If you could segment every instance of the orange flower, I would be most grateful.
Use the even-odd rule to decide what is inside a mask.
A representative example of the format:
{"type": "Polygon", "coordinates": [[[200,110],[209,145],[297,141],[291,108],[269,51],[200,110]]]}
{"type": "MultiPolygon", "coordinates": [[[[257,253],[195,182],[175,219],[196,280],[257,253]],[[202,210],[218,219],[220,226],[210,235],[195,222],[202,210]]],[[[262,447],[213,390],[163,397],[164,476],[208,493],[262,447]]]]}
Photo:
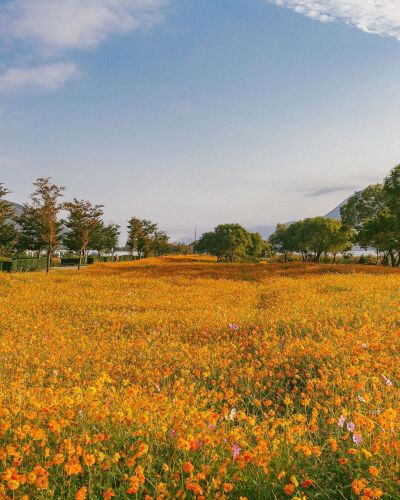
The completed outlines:
{"type": "Polygon", "coordinates": [[[36,485],[38,489],[47,489],[48,487],[48,480],[47,476],[41,476],[40,478],[39,476],[36,482],[36,485]]]}
{"type": "Polygon", "coordinates": [[[19,487],[20,483],[17,480],[11,479],[7,482],[7,485],[10,490],[15,490],[19,487]]]}
{"type": "Polygon", "coordinates": [[[82,487],[76,494],[75,496],[75,500],[85,500],[86,498],[87,489],[86,487],[82,487]]]}
{"type": "Polygon", "coordinates": [[[232,491],[233,487],[234,486],[230,483],[224,483],[223,488],[224,486],[224,491],[227,493],[231,491],[232,491]]]}
{"type": "Polygon", "coordinates": [[[183,466],[183,470],[188,473],[192,473],[194,471],[194,467],[190,462],[186,462],[183,466]]]}
{"type": "Polygon", "coordinates": [[[284,488],[284,492],[288,495],[292,495],[294,493],[295,487],[293,484],[287,483],[284,488]]]}
{"type": "Polygon", "coordinates": [[[109,487],[107,491],[103,493],[103,496],[105,500],[108,500],[115,496],[115,493],[113,492],[111,487],[109,487]]]}
{"type": "Polygon", "coordinates": [[[373,476],[378,476],[379,472],[378,469],[373,466],[370,466],[369,469],[369,473],[373,476]]]}
{"type": "Polygon", "coordinates": [[[92,454],[87,454],[86,456],[85,454],[84,460],[85,464],[90,467],[90,466],[94,465],[94,464],[96,460],[94,455],[92,454]]]}

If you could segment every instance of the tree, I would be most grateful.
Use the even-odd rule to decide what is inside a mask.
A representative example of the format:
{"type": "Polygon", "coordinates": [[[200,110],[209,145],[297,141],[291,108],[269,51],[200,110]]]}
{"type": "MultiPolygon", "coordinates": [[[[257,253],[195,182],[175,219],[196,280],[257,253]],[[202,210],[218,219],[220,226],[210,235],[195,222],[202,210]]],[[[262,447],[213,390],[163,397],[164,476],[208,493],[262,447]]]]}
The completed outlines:
{"type": "Polygon", "coordinates": [[[36,208],[28,204],[23,204],[22,212],[16,219],[18,226],[19,238],[18,236],[17,249],[20,251],[28,251],[36,252],[38,260],[41,256],[41,254],[45,247],[45,243],[41,236],[41,220],[40,215],[36,209],[36,208]]]}
{"type": "Polygon", "coordinates": [[[391,212],[395,217],[397,221],[397,225],[400,229],[400,165],[393,168],[387,177],[385,178],[384,183],[383,191],[387,201],[387,205],[391,212]]]}
{"type": "Polygon", "coordinates": [[[171,252],[171,247],[168,242],[169,238],[169,237],[165,232],[160,230],[156,230],[154,233],[153,238],[153,245],[152,243],[153,251],[155,256],[159,256],[164,255],[171,252]]]}
{"type": "Polygon", "coordinates": [[[266,243],[263,239],[259,232],[254,233],[250,233],[251,244],[249,246],[246,251],[247,255],[253,259],[251,260],[258,260],[262,257],[265,257],[266,243]]]}
{"type": "Polygon", "coordinates": [[[269,242],[273,251],[280,254],[283,254],[285,262],[287,262],[288,255],[292,250],[289,239],[288,230],[290,226],[282,224],[277,224],[275,231],[269,238],[269,242]]]}
{"type": "Polygon", "coordinates": [[[128,222],[128,237],[126,246],[132,258],[135,250],[140,258],[147,257],[151,249],[152,242],[152,238],[157,230],[157,224],[145,219],[141,220],[133,216],[128,222]]]}
{"type": "Polygon", "coordinates": [[[333,256],[333,262],[335,262],[337,254],[344,253],[342,252],[350,251],[353,247],[356,235],[355,231],[351,228],[342,225],[339,221],[335,221],[340,223],[332,225],[331,241],[329,245],[329,251],[333,256]]]}
{"type": "Polygon", "coordinates": [[[359,231],[366,220],[374,218],[379,213],[387,207],[387,203],[386,194],[381,183],[376,185],[371,185],[361,191],[355,192],[353,195],[349,197],[345,205],[341,207],[340,212],[343,225],[354,228],[355,230],[359,231]]]}
{"type": "Polygon", "coordinates": [[[392,266],[398,266],[400,262],[400,257],[395,254],[399,255],[400,247],[400,241],[396,216],[388,209],[386,209],[373,218],[366,221],[358,233],[357,240],[361,248],[367,249],[372,247],[376,250],[378,263],[380,253],[384,253],[384,263],[389,263],[389,258],[392,266]]]}
{"type": "Polygon", "coordinates": [[[248,251],[252,246],[252,240],[249,232],[240,225],[238,224],[223,224],[217,226],[213,232],[204,233],[200,239],[196,246],[196,251],[210,253],[211,255],[215,255],[220,259],[230,260],[232,262],[248,256],[248,251]]]}
{"type": "Polygon", "coordinates": [[[114,223],[110,223],[104,227],[104,245],[105,243],[104,250],[108,253],[114,254],[115,249],[118,247],[119,238],[120,234],[120,226],[114,223]]]}
{"type": "Polygon", "coordinates": [[[7,201],[3,198],[9,193],[9,190],[5,188],[4,184],[0,183],[0,255],[5,254],[13,249],[17,240],[17,233],[13,224],[12,219],[14,215],[14,211],[12,205],[7,201]]]}
{"type": "Polygon", "coordinates": [[[18,219],[21,229],[21,233],[20,248],[29,249],[38,251],[39,255],[43,248],[46,252],[46,272],[49,272],[50,268],[52,254],[56,249],[59,244],[62,223],[57,218],[63,206],[59,201],[63,194],[64,188],[51,183],[49,178],[38,178],[33,184],[36,189],[31,195],[31,204],[25,204],[23,208],[23,212],[18,219]]]}
{"type": "Polygon", "coordinates": [[[100,218],[103,214],[103,205],[94,205],[88,201],[75,199],[71,202],[65,203],[64,207],[69,212],[68,217],[64,222],[67,230],[63,239],[65,245],[71,250],[79,252],[78,271],[81,267],[83,253],[87,250],[94,228],[102,222],[100,218]]]}
{"type": "Polygon", "coordinates": [[[112,224],[104,225],[103,221],[100,221],[93,229],[90,236],[90,248],[98,252],[99,258],[101,257],[101,253],[104,251],[108,253],[113,253],[115,249],[118,245],[118,240],[120,232],[120,227],[116,224],[112,224]]]}

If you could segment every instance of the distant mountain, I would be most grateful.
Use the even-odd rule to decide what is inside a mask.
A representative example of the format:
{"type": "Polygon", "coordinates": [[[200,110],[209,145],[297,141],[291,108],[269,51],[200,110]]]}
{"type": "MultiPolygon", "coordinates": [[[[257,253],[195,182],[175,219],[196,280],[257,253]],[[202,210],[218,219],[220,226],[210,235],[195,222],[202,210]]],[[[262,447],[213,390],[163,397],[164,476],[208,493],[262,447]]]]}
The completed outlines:
{"type": "Polygon", "coordinates": [[[340,204],[327,214],[322,217],[327,218],[331,218],[337,220],[341,220],[340,209],[343,206],[347,203],[348,199],[347,197],[341,204],[340,204]]]}

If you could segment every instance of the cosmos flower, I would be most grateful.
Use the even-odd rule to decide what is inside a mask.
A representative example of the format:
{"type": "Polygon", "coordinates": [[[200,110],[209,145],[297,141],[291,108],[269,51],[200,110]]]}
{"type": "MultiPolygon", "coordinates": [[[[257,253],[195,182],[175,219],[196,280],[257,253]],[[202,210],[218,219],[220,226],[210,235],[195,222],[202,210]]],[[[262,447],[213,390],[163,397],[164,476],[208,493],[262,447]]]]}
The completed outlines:
{"type": "Polygon", "coordinates": [[[352,422],[348,422],[347,425],[347,429],[349,432],[353,432],[355,429],[355,424],[352,422]]]}
{"type": "Polygon", "coordinates": [[[241,449],[238,444],[239,443],[234,443],[233,448],[233,459],[234,459],[238,456],[239,456],[241,449]]]}

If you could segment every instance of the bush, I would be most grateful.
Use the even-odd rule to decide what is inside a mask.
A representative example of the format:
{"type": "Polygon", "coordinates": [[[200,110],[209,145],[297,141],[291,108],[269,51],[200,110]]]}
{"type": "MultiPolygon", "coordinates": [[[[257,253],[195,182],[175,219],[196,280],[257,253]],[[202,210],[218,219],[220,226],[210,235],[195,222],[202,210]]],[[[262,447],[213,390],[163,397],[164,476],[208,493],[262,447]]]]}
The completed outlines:
{"type": "Polygon", "coordinates": [[[61,258],[52,258],[51,262],[51,266],[54,267],[60,267],[61,265],[61,258]]]}
{"type": "Polygon", "coordinates": [[[16,259],[10,259],[0,258],[0,270],[4,272],[21,272],[19,273],[28,272],[41,271],[46,269],[46,259],[34,259],[30,258],[16,259]]]}

